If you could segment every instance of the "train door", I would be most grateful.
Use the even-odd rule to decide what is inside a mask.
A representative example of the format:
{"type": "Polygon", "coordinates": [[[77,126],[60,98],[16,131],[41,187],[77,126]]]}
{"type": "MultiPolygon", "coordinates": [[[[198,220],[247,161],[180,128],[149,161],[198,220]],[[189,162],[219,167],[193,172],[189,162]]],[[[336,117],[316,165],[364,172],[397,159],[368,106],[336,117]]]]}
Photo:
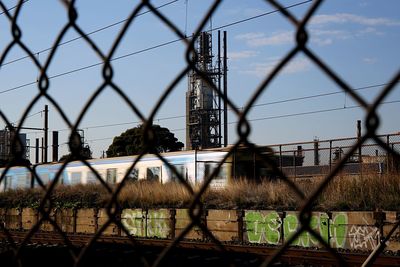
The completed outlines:
{"type": "MultiPolygon", "coordinates": [[[[176,170],[183,178],[187,183],[188,181],[188,169],[186,165],[182,164],[176,164],[174,166],[176,170]]],[[[167,167],[166,167],[168,171],[169,181],[174,182],[180,182],[180,181],[177,174],[167,167]]]]}
{"type": "Polygon", "coordinates": [[[12,176],[10,175],[6,175],[4,178],[4,191],[5,191],[12,188],[12,176]]]}
{"type": "Polygon", "coordinates": [[[71,175],[71,185],[73,185],[80,184],[82,179],[82,172],[72,172],[71,175]]]}
{"type": "Polygon", "coordinates": [[[108,168],[106,171],[106,182],[110,184],[114,184],[116,183],[117,175],[117,169],[115,168],[108,168]]]}

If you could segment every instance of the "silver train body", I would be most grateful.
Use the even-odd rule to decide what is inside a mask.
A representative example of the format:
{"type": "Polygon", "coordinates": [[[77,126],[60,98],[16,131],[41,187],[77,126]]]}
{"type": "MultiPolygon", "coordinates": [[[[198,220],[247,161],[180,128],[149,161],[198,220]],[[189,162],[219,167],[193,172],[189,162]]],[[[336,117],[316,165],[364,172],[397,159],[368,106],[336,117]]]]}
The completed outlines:
{"type": "MultiPolygon", "coordinates": [[[[130,156],[87,160],[106,183],[113,184],[120,183],[125,176],[134,181],[141,180],[157,181],[161,183],[166,183],[174,181],[178,181],[177,175],[162,161],[154,155],[144,155],[136,164],[130,172],[128,171],[138,157],[130,156]]],[[[163,158],[173,165],[186,181],[193,185],[201,184],[215,169],[224,159],[227,155],[227,151],[198,151],[193,150],[189,151],[183,151],[166,153],[162,154],[163,158]]],[[[0,185],[0,191],[11,189],[38,187],[37,179],[32,179],[32,173],[25,167],[12,167],[7,170],[4,168],[0,168],[0,174],[2,178],[0,185]]],[[[99,183],[97,176],[85,165],[79,161],[74,161],[67,164],[60,175],[58,183],[67,185],[99,183]]],[[[40,178],[43,184],[47,184],[54,180],[63,165],[62,163],[48,163],[34,166],[35,172],[40,178]]],[[[222,165],[217,175],[212,181],[210,186],[216,188],[225,187],[231,179],[232,161],[226,160],[222,165]]]]}

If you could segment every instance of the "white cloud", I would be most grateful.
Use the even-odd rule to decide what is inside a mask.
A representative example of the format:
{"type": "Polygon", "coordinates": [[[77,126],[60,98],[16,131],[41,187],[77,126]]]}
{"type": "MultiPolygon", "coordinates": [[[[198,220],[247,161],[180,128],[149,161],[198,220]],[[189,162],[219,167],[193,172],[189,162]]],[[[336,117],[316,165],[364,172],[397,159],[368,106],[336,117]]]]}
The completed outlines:
{"type": "Polygon", "coordinates": [[[257,52],[253,50],[244,50],[246,51],[234,52],[228,52],[228,58],[231,60],[237,60],[249,58],[254,57],[258,55],[258,52],[257,52]]]}
{"type": "Polygon", "coordinates": [[[238,35],[235,36],[235,39],[240,40],[249,40],[253,39],[262,38],[266,35],[265,34],[260,32],[251,32],[247,33],[238,35]]]}
{"type": "Polygon", "coordinates": [[[272,45],[278,45],[293,44],[294,42],[294,32],[292,31],[285,31],[283,32],[278,32],[278,33],[267,36],[263,33],[249,33],[236,36],[236,39],[240,40],[244,40],[248,46],[253,47],[265,46],[272,45]]]}
{"type": "Polygon", "coordinates": [[[400,21],[387,18],[373,18],[365,17],[357,15],[345,13],[336,13],[338,14],[326,15],[316,15],[310,20],[310,25],[324,25],[333,23],[340,24],[349,23],[353,23],[366,26],[400,26],[400,21]]]}
{"type": "MultiPolygon", "coordinates": [[[[271,61],[260,63],[255,63],[251,65],[251,69],[246,70],[239,72],[241,73],[256,76],[261,78],[266,76],[269,75],[279,62],[279,59],[278,61],[274,60],[275,61],[271,61]]],[[[289,63],[281,70],[280,74],[292,74],[296,73],[305,72],[309,70],[311,66],[310,61],[304,58],[300,58],[298,59],[294,59],[289,63]]]]}
{"type": "Polygon", "coordinates": [[[373,64],[377,62],[377,59],[375,58],[363,58],[362,61],[367,64],[373,64]]]}
{"type": "MultiPolygon", "coordinates": [[[[379,36],[385,34],[381,31],[377,30],[377,26],[400,26],[400,20],[396,20],[387,18],[372,18],[346,13],[337,13],[339,14],[327,15],[317,15],[313,17],[307,28],[310,38],[310,42],[320,46],[325,46],[330,45],[337,40],[345,40],[353,38],[356,36],[373,35],[379,36]],[[344,30],[332,29],[326,29],[333,24],[348,24],[350,23],[357,24],[364,27],[361,29],[354,29],[350,27],[346,27],[344,30]]],[[[250,47],[272,46],[287,45],[295,45],[295,31],[280,31],[268,35],[261,32],[250,32],[245,34],[237,35],[235,38],[243,41],[250,47]]]]}
{"type": "Polygon", "coordinates": [[[371,34],[380,36],[384,35],[384,33],[380,31],[379,32],[376,28],[372,27],[368,27],[366,28],[365,28],[361,30],[357,33],[358,36],[367,35],[371,35],[371,34]]]}
{"type": "Polygon", "coordinates": [[[327,30],[315,29],[311,29],[309,30],[310,34],[310,41],[320,46],[324,46],[332,44],[335,40],[345,40],[353,37],[351,33],[347,31],[337,30],[327,30]]]}
{"type": "Polygon", "coordinates": [[[243,14],[247,17],[257,16],[264,13],[265,11],[265,10],[257,8],[246,8],[243,10],[243,14]]]}

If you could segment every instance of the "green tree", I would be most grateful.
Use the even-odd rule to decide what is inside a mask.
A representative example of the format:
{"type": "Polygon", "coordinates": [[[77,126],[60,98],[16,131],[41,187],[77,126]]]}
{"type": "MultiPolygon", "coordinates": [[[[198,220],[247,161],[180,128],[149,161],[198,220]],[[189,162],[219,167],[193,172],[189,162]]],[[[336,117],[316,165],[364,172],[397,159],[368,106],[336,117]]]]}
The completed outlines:
{"type": "Polygon", "coordinates": [[[82,147],[82,148],[79,152],[79,156],[73,155],[70,153],[63,155],[59,160],[59,162],[63,162],[67,161],[68,158],[71,157],[71,160],[75,160],[86,159],[84,160],[92,159],[92,152],[89,147],[90,146],[84,146],[86,147],[82,147]]]}
{"type": "Polygon", "coordinates": [[[70,153],[67,154],[62,156],[59,160],[59,162],[64,162],[68,160],[85,160],[92,159],[92,152],[89,146],[85,144],[83,136],[83,131],[79,131],[82,133],[76,132],[72,134],[71,134],[69,142],[70,148],[70,153]]]}
{"type": "MultiPolygon", "coordinates": [[[[129,129],[124,132],[119,136],[114,137],[113,142],[109,147],[107,151],[107,157],[111,157],[133,155],[141,153],[145,149],[146,143],[145,145],[144,130],[144,125],[142,124],[136,127],[129,129]]],[[[157,153],[177,151],[181,150],[185,145],[177,139],[174,134],[170,132],[168,128],[162,127],[158,125],[152,125],[152,131],[154,134],[154,143],[150,147],[148,151],[150,153],[157,153]]]]}

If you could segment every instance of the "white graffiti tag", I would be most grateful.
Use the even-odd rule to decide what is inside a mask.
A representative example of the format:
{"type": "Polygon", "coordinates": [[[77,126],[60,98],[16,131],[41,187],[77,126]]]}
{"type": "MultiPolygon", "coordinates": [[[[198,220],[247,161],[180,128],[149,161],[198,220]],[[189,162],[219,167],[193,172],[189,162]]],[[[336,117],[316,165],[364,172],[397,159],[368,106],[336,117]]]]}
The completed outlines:
{"type": "Polygon", "coordinates": [[[380,233],[376,227],[368,226],[357,226],[353,225],[350,230],[349,236],[350,240],[350,245],[352,249],[370,249],[372,250],[376,248],[379,243],[380,237],[380,233]]]}

